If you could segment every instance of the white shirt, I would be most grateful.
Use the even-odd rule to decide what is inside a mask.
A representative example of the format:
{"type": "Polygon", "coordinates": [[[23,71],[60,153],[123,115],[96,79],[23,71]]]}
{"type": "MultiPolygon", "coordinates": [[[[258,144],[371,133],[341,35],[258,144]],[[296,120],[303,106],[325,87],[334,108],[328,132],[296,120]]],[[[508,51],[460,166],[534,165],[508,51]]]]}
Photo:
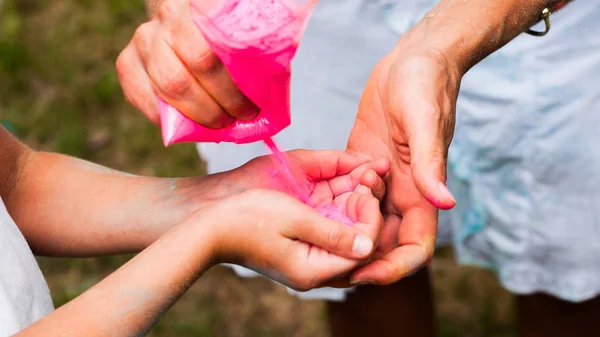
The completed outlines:
{"type": "Polygon", "coordinates": [[[9,336],[25,328],[53,310],[53,305],[48,287],[30,248],[22,234],[10,216],[1,198],[0,199],[0,337],[9,336]]]}

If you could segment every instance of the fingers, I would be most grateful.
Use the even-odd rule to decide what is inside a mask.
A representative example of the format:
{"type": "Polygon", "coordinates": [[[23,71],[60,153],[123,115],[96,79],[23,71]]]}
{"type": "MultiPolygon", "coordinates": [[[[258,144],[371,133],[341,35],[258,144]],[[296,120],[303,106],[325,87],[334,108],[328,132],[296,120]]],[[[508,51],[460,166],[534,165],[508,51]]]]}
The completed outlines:
{"type": "Polygon", "coordinates": [[[437,211],[432,207],[415,208],[408,211],[404,216],[398,232],[398,240],[399,246],[379,259],[369,264],[358,269],[350,275],[350,279],[353,284],[368,283],[380,285],[387,285],[395,282],[408,275],[414,271],[426,265],[432,259],[435,243],[435,234],[437,230],[437,211]]]}
{"type": "Polygon", "coordinates": [[[217,56],[212,51],[209,45],[193,22],[189,10],[182,10],[180,20],[173,24],[170,42],[171,47],[191,74],[201,86],[220,106],[229,116],[243,120],[251,120],[259,113],[260,109],[241,93],[235,84],[226,68],[217,56]]]}
{"type": "Polygon", "coordinates": [[[204,39],[199,29],[195,27],[190,14],[188,2],[172,1],[164,1],[158,9],[154,20],[140,26],[128,46],[118,58],[117,67],[125,96],[135,106],[139,109],[155,123],[159,122],[158,96],[192,120],[210,128],[221,128],[230,125],[238,118],[242,120],[250,120],[259,113],[259,109],[246,98],[237,87],[225,67],[204,39]]]}
{"type": "Polygon", "coordinates": [[[334,196],[338,196],[344,193],[354,190],[361,181],[362,177],[368,180],[363,184],[369,187],[377,187],[377,196],[380,200],[385,192],[385,187],[381,178],[389,171],[389,161],[386,159],[382,159],[366,164],[364,164],[351,171],[349,174],[336,176],[328,181],[329,186],[334,196]],[[381,186],[376,186],[379,182],[378,177],[381,181],[381,186]]]}
{"type": "Polygon", "coordinates": [[[385,194],[386,189],[384,181],[382,177],[377,174],[374,170],[368,169],[360,176],[360,184],[365,186],[370,189],[373,194],[377,199],[381,201],[385,194]]]}
{"type": "Polygon", "coordinates": [[[370,255],[374,246],[373,240],[367,235],[354,228],[345,225],[337,221],[330,220],[311,210],[310,214],[307,213],[300,221],[295,221],[292,227],[286,230],[283,234],[293,239],[297,239],[316,246],[326,251],[344,258],[355,259],[361,259],[370,255]]]}
{"type": "MultiPolygon", "coordinates": [[[[233,123],[235,119],[227,114],[222,108],[201,86],[178,57],[165,39],[161,38],[154,41],[141,41],[139,45],[141,60],[150,78],[154,90],[168,103],[185,115],[203,125],[213,128],[220,128],[225,127],[233,123]],[[152,46],[150,51],[145,49],[148,44],[152,46]]],[[[139,40],[149,38],[145,36],[139,40]]]]}
{"type": "Polygon", "coordinates": [[[359,185],[355,192],[351,194],[346,203],[346,207],[345,207],[347,214],[355,223],[353,227],[364,233],[377,245],[381,229],[383,225],[383,217],[381,213],[379,200],[376,199],[368,188],[363,185],[359,185]]]}
{"type": "Polygon", "coordinates": [[[359,166],[368,162],[368,158],[360,158],[342,151],[332,150],[294,150],[287,153],[293,163],[300,168],[308,176],[313,180],[319,180],[330,179],[342,175],[346,175],[359,166]]]}
{"type": "Polygon", "coordinates": [[[439,124],[435,122],[437,114],[436,109],[424,109],[414,116],[421,116],[416,118],[410,123],[411,128],[416,131],[410,132],[410,160],[412,173],[416,187],[427,200],[440,209],[450,209],[457,203],[445,184],[446,176],[446,168],[447,148],[444,142],[444,130],[441,130],[439,124]]]}
{"type": "Polygon", "coordinates": [[[157,98],[151,85],[150,79],[144,69],[134,45],[130,43],[121,53],[117,59],[116,66],[117,72],[123,93],[127,101],[140,111],[153,123],[158,125],[160,121],[157,98]]]}

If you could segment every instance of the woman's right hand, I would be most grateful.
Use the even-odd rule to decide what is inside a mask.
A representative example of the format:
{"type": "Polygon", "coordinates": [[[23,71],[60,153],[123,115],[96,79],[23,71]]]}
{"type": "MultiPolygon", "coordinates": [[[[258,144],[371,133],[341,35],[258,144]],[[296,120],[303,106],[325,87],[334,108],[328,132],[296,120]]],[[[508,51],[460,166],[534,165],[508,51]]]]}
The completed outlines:
{"type": "Polygon", "coordinates": [[[327,282],[348,274],[351,270],[365,263],[370,256],[376,244],[383,220],[379,208],[379,202],[367,187],[360,185],[349,197],[345,196],[343,207],[355,224],[350,226],[323,217],[310,207],[283,193],[269,190],[252,190],[218,201],[193,215],[188,221],[194,225],[201,222],[209,216],[217,221],[211,230],[214,234],[214,247],[215,263],[233,263],[243,265],[297,290],[307,290],[321,286],[327,282]]]}
{"type": "Polygon", "coordinates": [[[251,120],[258,114],[259,110],[252,102],[241,93],[231,78],[226,68],[212,50],[197,27],[193,23],[188,0],[163,0],[149,22],[143,24],[138,28],[128,46],[122,51],[117,60],[117,70],[124,94],[128,101],[147,116],[155,124],[159,124],[158,96],[189,118],[205,126],[213,128],[221,128],[232,124],[236,119],[251,120]]]}

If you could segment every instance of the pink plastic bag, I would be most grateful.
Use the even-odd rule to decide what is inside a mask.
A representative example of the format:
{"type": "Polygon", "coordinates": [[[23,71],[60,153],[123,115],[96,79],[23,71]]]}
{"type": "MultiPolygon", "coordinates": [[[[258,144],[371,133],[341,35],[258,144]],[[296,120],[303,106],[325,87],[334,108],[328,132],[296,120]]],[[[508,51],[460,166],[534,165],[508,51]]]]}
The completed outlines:
{"type": "Polygon", "coordinates": [[[261,110],[257,117],[250,121],[237,120],[231,126],[220,129],[212,129],[197,124],[159,98],[159,106],[164,146],[180,142],[222,142],[249,143],[272,137],[291,123],[289,95],[290,85],[290,62],[294,56],[310,15],[317,0],[195,0],[190,3],[194,23],[199,28],[214,52],[221,60],[230,73],[239,90],[258,106],[261,110]]]}

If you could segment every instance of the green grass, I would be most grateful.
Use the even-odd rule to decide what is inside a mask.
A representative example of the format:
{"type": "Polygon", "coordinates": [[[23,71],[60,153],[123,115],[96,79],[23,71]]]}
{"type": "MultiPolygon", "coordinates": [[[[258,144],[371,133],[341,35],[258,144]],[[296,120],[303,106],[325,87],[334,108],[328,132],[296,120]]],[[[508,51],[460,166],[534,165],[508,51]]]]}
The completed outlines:
{"type": "MultiPolygon", "coordinates": [[[[46,1],[20,0],[5,0],[0,16],[0,122],[29,145],[39,149],[56,151],[85,158],[118,169],[140,174],[164,176],[198,175],[204,173],[204,165],[198,158],[194,146],[189,144],[163,148],[158,129],[137,112],[123,99],[114,66],[117,55],[124,48],[135,29],[145,18],[142,1],[112,0],[108,1],[76,0],[46,1]]],[[[319,337],[328,335],[322,302],[303,302],[286,295],[285,290],[263,279],[241,281],[228,270],[216,268],[205,275],[172,309],[151,332],[150,336],[302,336],[319,337]]],[[[514,327],[511,297],[500,288],[491,274],[484,271],[457,267],[452,262],[452,254],[443,251],[438,254],[432,267],[439,321],[439,336],[490,337],[512,336],[514,327]]],[[[78,260],[39,258],[57,306],[74,298],[124,263],[130,256],[78,260]]]]}

